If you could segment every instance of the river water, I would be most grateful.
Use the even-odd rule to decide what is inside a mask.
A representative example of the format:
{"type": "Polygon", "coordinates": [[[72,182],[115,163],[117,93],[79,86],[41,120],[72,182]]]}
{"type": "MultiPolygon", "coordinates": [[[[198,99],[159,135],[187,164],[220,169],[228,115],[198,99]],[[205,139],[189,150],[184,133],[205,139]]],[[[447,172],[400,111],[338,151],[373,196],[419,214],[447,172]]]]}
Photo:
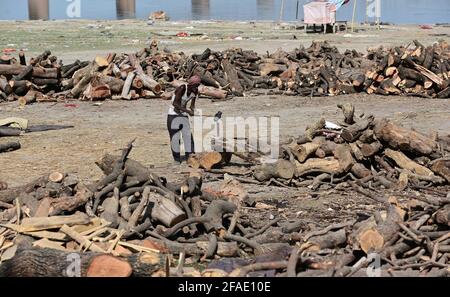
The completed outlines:
{"type": "MultiPolygon", "coordinates": [[[[151,12],[158,10],[165,10],[172,20],[265,20],[279,20],[280,14],[281,0],[12,0],[1,0],[0,20],[20,20],[46,18],[55,19],[68,19],[72,18],[93,19],[104,19],[133,18],[146,19],[151,12]],[[67,14],[67,7],[72,4],[76,9],[67,14]]],[[[381,0],[381,21],[398,24],[425,24],[450,23],[450,0],[381,0]]],[[[283,15],[283,21],[303,20],[303,10],[302,5],[311,1],[305,0],[285,0],[283,15]]],[[[349,4],[342,7],[338,12],[337,20],[351,20],[354,1],[357,1],[356,12],[356,19],[360,22],[365,21],[366,0],[351,0],[349,4]]]]}

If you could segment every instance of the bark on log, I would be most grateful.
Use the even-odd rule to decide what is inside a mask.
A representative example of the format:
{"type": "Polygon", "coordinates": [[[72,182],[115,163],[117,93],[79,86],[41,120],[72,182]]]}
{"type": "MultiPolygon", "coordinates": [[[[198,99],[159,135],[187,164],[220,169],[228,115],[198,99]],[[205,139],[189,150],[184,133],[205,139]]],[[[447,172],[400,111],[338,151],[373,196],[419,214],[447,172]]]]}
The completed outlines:
{"type": "Polygon", "coordinates": [[[348,127],[343,129],[341,136],[344,140],[348,142],[352,142],[356,140],[361,134],[361,133],[371,125],[374,119],[373,116],[369,116],[365,118],[348,127]]]}
{"type": "Polygon", "coordinates": [[[427,137],[415,131],[411,130],[398,126],[387,120],[383,119],[375,123],[374,132],[378,139],[390,147],[394,149],[398,149],[405,152],[421,155],[429,155],[436,150],[437,144],[434,140],[427,137]]]}
{"type": "MultiPolygon", "coordinates": [[[[54,78],[56,79],[60,77],[60,70],[57,68],[44,68],[34,67],[31,75],[34,77],[45,78],[54,78]]],[[[22,73],[28,66],[18,65],[20,64],[8,65],[0,64],[0,75],[18,75],[22,73]]]]}
{"type": "Polygon", "coordinates": [[[193,168],[197,169],[201,168],[209,170],[216,166],[222,166],[227,164],[230,160],[231,153],[223,152],[217,152],[208,152],[190,155],[187,164],[193,168]]]}
{"type": "Polygon", "coordinates": [[[0,143],[0,153],[9,152],[20,149],[21,147],[20,143],[18,142],[10,142],[6,143],[0,143]]]}
{"type": "Polygon", "coordinates": [[[76,259],[80,259],[81,268],[79,276],[107,276],[111,277],[118,276],[128,276],[130,267],[132,271],[131,276],[138,277],[146,277],[151,276],[163,268],[166,257],[155,254],[145,253],[132,255],[124,257],[113,257],[113,256],[89,252],[80,253],[76,252],[66,252],[53,249],[33,249],[19,249],[15,257],[5,262],[0,265],[0,276],[5,277],[59,277],[76,276],[76,267],[69,265],[76,259]]]}
{"type": "Polygon", "coordinates": [[[242,96],[244,91],[242,86],[239,80],[237,72],[233,65],[232,65],[228,59],[223,59],[222,62],[222,66],[227,76],[228,81],[230,85],[230,88],[233,94],[238,96],[242,96]]]}
{"type": "Polygon", "coordinates": [[[395,151],[391,149],[386,149],[384,152],[385,156],[386,156],[391,159],[401,168],[409,170],[419,175],[428,176],[432,176],[434,175],[432,171],[427,168],[423,166],[418,164],[399,151],[395,151]]]}
{"type": "Polygon", "coordinates": [[[159,221],[167,227],[171,227],[185,219],[186,219],[186,215],[184,211],[178,207],[175,203],[164,197],[157,195],[150,195],[150,206],[152,207],[151,214],[152,218],[159,221]]]}
{"type": "Polygon", "coordinates": [[[318,251],[323,249],[334,248],[343,245],[347,240],[347,236],[344,228],[334,232],[329,232],[324,235],[313,237],[306,242],[301,245],[306,248],[307,251],[318,251]]]}
{"type": "Polygon", "coordinates": [[[296,162],[296,171],[295,175],[298,177],[312,172],[333,174],[339,172],[340,166],[340,161],[332,157],[327,157],[323,159],[313,158],[307,159],[305,163],[296,162]]]}
{"type": "Polygon", "coordinates": [[[447,182],[450,183],[450,160],[436,160],[431,167],[431,170],[435,173],[441,176],[446,179],[447,182]]]}
{"type": "Polygon", "coordinates": [[[383,145],[380,142],[376,141],[374,142],[369,144],[365,143],[361,146],[360,150],[363,156],[367,158],[372,156],[376,154],[381,150],[383,149],[383,145]]]}
{"type": "Polygon", "coordinates": [[[227,91],[212,87],[209,87],[201,85],[198,89],[200,94],[206,96],[218,99],[225,99],[227,95],[227,91]]]}
{"type": "Polygon", "coordinates": [[[23,186],[13,188],[9,188],[0,192],[0,201],[7,203],[11,203],[12,202],[22,193],[29,193],[33,192],[38,188],[45,187],[48,181],[48,175],[44,175],[23,186]]]}
{"type": "Polygon", "coordinates": [[[294,176],[295,170],[295,165],[288,161],[281,159],[273,163],[265,163],[256,167],[253,173],[254,177],[259,181],[266,181],[272,178],[277,178],[290,179],[294,176]]]}
{"type": "Polygon", "coordinates": [[[343,144],[339,144],[341,145],[337,145],[335,150],[334,151],[334,156],[339,162],[339,169],[332,174],[342,174],[348,172],[352,167],[355,162],[354,162],[349,145],[343,144]]]}
{"type": "Polygon", "coordinates": [[[309,142],[304,144],[299,145],[295,145],[295,146],[291,148],[291,151],[298,161],[302,163],[306,161],[306,160],[309,156],[313,155],[320,146],[320,144],[318,143],[309,142]]]}
{"type": "Polygon", "coordinates": [[[355,109],[352,103],[346,103],[344,104],[338,104],[337,107],[341,109],[344,115],[345,121],[344,119],[345,123],[346,123],[350,125],[354,124],[354,115],[355,109]]]}

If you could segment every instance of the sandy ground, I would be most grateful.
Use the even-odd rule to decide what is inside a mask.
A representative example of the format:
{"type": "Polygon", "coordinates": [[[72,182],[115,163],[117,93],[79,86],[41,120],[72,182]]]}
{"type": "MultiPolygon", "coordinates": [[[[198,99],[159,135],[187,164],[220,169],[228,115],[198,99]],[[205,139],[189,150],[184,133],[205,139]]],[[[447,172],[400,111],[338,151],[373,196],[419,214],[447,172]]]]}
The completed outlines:
{"type": "MultiPolygon", "coordinates": [[[[49,171],[54,170],[77,173],[84,178],[99,178],[101,174],[93,162],[107,152],[116,152],[132,139],[137,138],[135,148],[132,152],[132,157],[148,165],[165,166],[171,162],[168,134],[166,128],[166,114],[169,102],[160,100],[140,100],[132,102],[120,101],[106,101],[99,107],[90,102],[53,103],[34,104],[19,110],[16,102],[0,105],[0,115],[5,116],[16,116],[30,119],[30,125],[49,124],[74,125],[74,129],[29,133],[19,138],[23,149],[0,155],[0,180],[5,180],[12,185],[21,184],[49,171]]],[[[220,109],[226,116],[280,116],[280,136],[300,135],[308,124],[322,116],[331,121],[341,120],[342,116],[335,104],[342,102],[352,102],[360,112],[371,113],[377,117],[386,116],[407,127],[413,127],[422,132],[427,134],[434,130],[444,134],[450,132],[450,100],[426,100],[419,98],[389,97],[363,95],[349,96],[306,98],[297,97],[265,96],[237,98],[223,102],[212,102],[207,99],[200,100],[197,105],[206,114],[213,114],[220,109]]]]}
{"type": "Polygon", "coordinates": [[[343,31],[337,34],[307,34],[300,28],[298,23],[248,22],[162,22],[149,25],[143,20],[98,21],[86,20],[60,21],[0,21],[0,48],[6,47],[27,50],[30,57],[40,53],[45,49],[49,49],[65,62],[70,62],[77,58],[84,59],[94,58],[96,54],[105,54],[112,51],[117,52],[131,52],[142,48],[153,38],[157,39],[161,44],[172,50],[196,53],[203,51],[207,47],[216,50],[221,50],[232,47],[241,47],[263,53],[281,48],[288,50],[301,46],[309,46],[313,40],[328,40],[342,51],[349,48],[364,51],[370,47],[376,47],[380,45],[406,45],[414,39],[418,39],[424,44],[430,44],[440,39],[450,40],[450,26],[436,26],[429,30],[425,30],[416,25],[393,26],[384,26],[379,30],[367,25],[356,25],[354,33],[349,26],[348,32],[343,31]],[[190,37],[176,37],[177,32],[189,32],[190,37]]]}
{"type": "MultiPolygon", "coordinates": [[[[430,44],[441,38],[449,41],[450,27],[436,27],[431,30],[423,30],[415,26],[388,26],[379,31],[366,27],[359,27],[357,33],[321,34],[306,34],[301,30],[296,30],[294,24],[230,22],[208,23],[162,23],[147,25],[145,21],[104,21],[0,22],[0,48],[26,48],[28,58],[48,48],[66,63],[78,59],[91,59],[97,54],[112,52],[132,52],[145,46],[150,39],[156,37],[160,43],[172,50],[199,53],[207,47],[217,50],[233,47],[242,47],[264,53],[281,47],[287,50],[303,45],[308,46],[312,40],[327,39],[341,50],[354,48],[362,52],[370,46],[407,44],[416,38],[425,44],[430,44]],[[179,38],[171,36],[180,31],[187,31],[198,35],[187,38],[179,38]],[[236,36],[241,36],[244,40],[232,40],[236,36]]],[[[74,125],[73,129],[31,133],[21,136],[22,150],[0,155],[0,179],[12,186],[23,184],[41,175],[55,170],[75,173],[84,180],[99,179],[102,173],[93,163],[105,153],[117,153],[130,139],[137,138],[131,157],[147,165],[154,165],[159,172],[171,176],[185,169],[172,166],[168,135],[166,128],[166,114],[169,102],[160,100],[140,100],[132,102],[120,101],[106,101],[99,106],[89,102],[44,103],[27,106],[23,109],[18,108],[17,102],[0,104],[0,117],[18,116],[29,119],[31,125],[46,124],[74,125]]],[[[368,95],[359,95],[315,98],[275,96],[264,96],[237,98],[223,102],[215,102],[205,99],[198,102],[197,107],[202,109],[205,114],[213,114],[220,109],[226,116],[280,116],[280,132],[282,137],[300,134],[308,124],[322,116],[333,122],[343,117],[335,104],[343,102],[353,102],[358,112],[371,113],[378,117],[387,117],[407,127],[413,127],[426,134],[435,131],[445,134],[450,132],[450,100],[430,100],[422,98],[368,95]]],[[[335,191],[329,192],[312,193],[306,189],[291,189],[268,187],[254,187],[246,185],[251,194],[260,200],[275,204],[277,209],[291,217],[303,212],[312,212],[316,218],[334,220],[338,219],[333,211],[339,209],[342,216],[353,216],[358,209],[363,212],[373,207],[352,195],[335,191]]]]}

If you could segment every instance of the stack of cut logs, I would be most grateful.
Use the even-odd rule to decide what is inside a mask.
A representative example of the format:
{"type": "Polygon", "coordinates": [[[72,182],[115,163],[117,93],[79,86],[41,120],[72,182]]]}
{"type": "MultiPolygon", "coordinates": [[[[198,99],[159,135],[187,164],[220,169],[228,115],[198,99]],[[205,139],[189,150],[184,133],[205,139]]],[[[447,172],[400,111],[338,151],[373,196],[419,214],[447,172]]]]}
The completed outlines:
{"type": "MultiPolygon", "coordinates": [[[[372,199],[387,211],[374,212],[373,216],[332,224],[325,228],[314,227],[301,219],[289,221],[282,217],[276,217],[255,227],[247,215],[242,215],[253,204],[238,179],[227,177],[220,186],[203,184],[203,177],[199,171],[193,171],[182,182],[173,183],[134,160],[128,158],[132,145],[131,141],[119,156],[106,155],[96,163],[106,175],[101,180],[87,185],[73,175],[56,172],[44,176],[24,186],[8,189],[6,183],[0,183],[0,276],[244,276],[248,275],[315,276],[319,275],[340,276],[363,276],[373,261],[371,253],[376,252],[382,265],[380,273],[387,276],[448,276],[450,236],[450,198],[436,188],[414,198],[401,194],[387,198],[382,193],[371,190],[367,178],[360,178],[351,183],[353,187],[372,199]],[[207,268],[200,272],[191,265],[200,262],[207,264],[207,268]],[[68,264],[72,259],[80,259],[80,270],[68,264]]],[[[378,140],[362,143],[373,144],[378,141],[411,153],[427,148],[421,135],[409,134],[405,137],[416,137],[405,147],[405,142],[394,142],[393,134],[379,134],[389,123],[385,123],[373,133],[378,140]]],[[[332,163],[333,169],[327,168],[330,175],[337,171],[342,174],[356,165],[351,166],[352,152],[347,149],[349,145],[337,144],[335,162],[325,155],[323,161],[332,163]]],[[[434,182],[439,177],[407,167],[399,171],[417,187],[426,187],[422,182],[434,182]]],[[[366,134],[361,126],[368,118],[351,121],[342,135],[349,135],[357,123],[361,129],[351,137],[359,139],[366,134]]],[[[389,154],[386,148],[385,156],[403,165],[405,155],[389,154]]],[[[371,175],[374,183],[382,181],[380,171],[371,175]]],[[[395,172],[385,179],[391,183],[395,172]]],[[[307,158],[305,163],[298,163],[299,168],[312,159],[307,158]]]]}
{"type": "Polygon", "coordinates": [[[49,50],[31,60],[28,65],[23,52],[19,52],[19,61],[7,54],[0,58],[0,99],[17,100],[23,105],[37,101],[55,101],[59,99],[76,98],[89,100],[155,98],[170,98],[172,89],[194,74],[200,75],[202,82],[200,94],[212,98],[223,99],[229,96],[242,96],[246,94],[259,94],[258,90],[269,90],[275,94],[311,96],[320,96],[346,94],[363,92],[387,95],[406,95],[428,97],[449,98],[450,50],[448,44],[442,41],[431,46],[426,47],[414,40],[415,47],[402,47],[370,49],[366,55],[350,49],[341,54],[337,48],[325,42],[313,42],[309,48],[299,48],[289,52],[281,50],[262,56],[253,51],[240,49],[231,49],[220,52],[207,49],[201,54],[188,55],[158,49],[158,45],[154,40],[149,47],[133,54],[110,54],[105,57],[97,56],[93,62],[76,62],[64,66],[49,50]]]}
{"type": "Polygon", "coordinates": [[[448,154],[450,150],[450,135],[441,135],[435,134],[429,137],[412,130],[404,128],[386,119],[375,119],[373,115],[356,116],[354,106],[349,103],[337,105],[343,112],[345,120],[339,125],[327,122],[323,117],[308,128],[305,133],[290,143],[281,146],[282,158],[277,161],[256,166],[254,170],[254,177],[260,181],[267,181],[273,178],[280,178],[287,184],[306,186],[316,189],[323,183],[336,184],[346,181],[354,181],[357,185],[368,188],[375,187],[383,187],[387,189],[398,189],[403,190],[407,187],[419,189],[446,184],[450,183],[450,160],[448,154]]]}

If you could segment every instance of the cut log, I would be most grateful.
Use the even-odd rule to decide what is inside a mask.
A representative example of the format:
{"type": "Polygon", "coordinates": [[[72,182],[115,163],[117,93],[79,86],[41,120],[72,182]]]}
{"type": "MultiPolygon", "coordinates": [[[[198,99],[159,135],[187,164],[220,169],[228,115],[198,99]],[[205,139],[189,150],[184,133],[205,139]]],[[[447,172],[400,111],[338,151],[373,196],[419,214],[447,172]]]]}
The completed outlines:
{"type": "Polygon", "coordinates": [[[37,96],[38,94],[42,95],[41,93],[35,90],[31,89],[30,89],[25,96],[21,97],[19,97],[18,102],[20,106],[23,106],[36,102],[37,96]]]}
{"type": "Polygon", "coordinates": [[[321,158],[332,155],[334,150],[335,150],[337,144],[335,142],[331,141],[325,141],[324,143],[320,144],[320,146],[317,150],[315,155],[321,158]],[[321,150],[321,152],[318,153],[319,150],[321,150]],[[322,153],[323,151],[323,155],[322,153]]]}
{"type": "Polygon", "coordinates": [[[313,155],[320,146],[320,144],[318,143],[309,142],[304,144],[298,145],[294,145],[291,149],[292,154],[295,156],[298,161],[302,163],[306,161],[306,160],[309,156],[313,155]]]}
{"type": "Polygon", "coordinates": [[[441,176],[446,179],[447,182],[450,183],[450,160],[436,160],[431,167],[431,170],[435,173],[441,176]]]}
{"type": "Polygon", "coordinates": [[[51,181],[55,183],[59,183],[63,180],[64,176],[65,175],[60,172],[56,172],[56,171],[50,174],[48,179],[50,180],[48,181],[51,181]]]}
{"type": "Polygon", "coordinates": [[[401,168],[409,170],[416,174],[426,176],[430,176],[434,175],[432,171],[425,167],[416,163],[401,152],[390,149],[386,149],[384,152],[385,156],[386,156],[391,159],[401,168]]]}
{"type": "Polygon", "coordinates": [[[383,149],[383,145],[380,142],[376,141],[374,142],[369,144],[365,143],[363,143],[360,149],[361,152],[363,156],[367,158],[372,156],[376,154],[381,150],[383,149]]]}
{"type": "Polygon", "coordinates": [[[6,95],[8,95],[12,93],[13,91],[12,87],[9,84],[7,79],[2,76],[0,76],[0,90],[4,91],[6,95]]]}
{"type": "Polygon", "coordinates": [[[359,141],[363,142],[361,143],[365,143],[369,144],[375,141],[375,136],[373,130],[369,129],[366,129],[361,135],[359,138],[359,141]]]}
{"type": "Polygon", "coordinates": [[[202,86],[199,86],[198,90],[200,94],[206,96],[218,99],[225,99],[227,95],[227,91],[212,87],[209,87],[201,85],[202,86]]]}
{"type": "Polygon", "coordinates": [[[105,256],[101,254],[89,252],[80,253],[72,252],[65,252],[52,249],[19,249],[15,257],[10,260],[6,261],[0,265],[0,276],[5,277],[47,277],[88,276],[88,271],[95,272],[96,276],[101,276],[96,273],[109,276],[118,276],[119,267],[121,275],[128,270],[122,262],[118,265],[118,261],[125,261],[132,267],[132,276],[139,277],[148,277],[153,275],[163,269],[166,257],[162,257],[157,254],[144,253],[140,254],[134,254],[129,256],[118,258],[107,255],[108,258],[98,261],[94,260],[98,257],[105,256]],[[69,264],[74,263],[76,259],[80,259],[80,270],[74,265],[69,264]],[[96,264],[91,270],[92,263],[96,264]],[[118,259],[112,262],[111,258],[118,259]]]}
{"type": "Polygon", "coordinates": [[[132,273],[132,269],[131,265],[127,262],[119,259],[115,257],[107,255],[101,255],[94,258],[91,263],[86,273],[86,277],[129,277],[132,273]]]}
{"type": "Polygon", "coordinates": [[[305,163],[300,163],[296,161],[296,171],[295,176],[302,176],[308,174],[312,172],[323,173],[333,174],[339,172],[340,166],[340,162],[336,159],[332,157],[327,157],[323,159],[313,158],[307,159],[305,163]]]}
{"type": "MultiPolygon", "coordinates": [[[[124,165],[124,168],[127,168],[127,175],[135,178],[139,180],[148,180],[149,176],[151,175],[151,171],[146,167],[139,162],[129,158],[127,158],[124,165]]],[[[114,166],[121,157],[108,154],[105,154],[101,159],[95,162],[98,167],[102,170],[105,175],[109,175],[114,171],[114,166]]]]}
{"type": "Polygon", "coordinates": [[[340,174],[348,172],[351,169],[355,162],[352,156],[350,147],[346,144],[341,144],[337,145],[333,153],[335,158],[339,161],[339,165],[340,163],[338,170],[333,174],[340,174]]]}
{"type": "Polygon", "coordinates": [[[329,232],[324,235],[313,237],[306,242],[301,245],[308,251],[318,251],[323,249],[334,248],[338,247],[342,245],[347,242],[347,237],[345,229],[341,229],[335,232],[329,232]]]}
{"type": "Polygon", "coordinates": [[[6,143],[0,143],[0,153],[8,152],[17,150],[21,148],[21,146],[19,142],[10,142],[6,143]]]}
{"type": "Polygon", "coordinates": [[[450,226],[450,204],[447,204],[436,212],[436,217],[435,219],[437,223],[445,225],[450,226]]]}
{"type": "Polygon", "coordinates": [[[352,142],[354,141],[361,135],[362,131],[363,131],[372,125],[374,118],[373,116],[369,116],[365,118],[348,127],[343,129],[341,136],[344,140],[348,142],[352,142]]]}
{"type": "Polygon", "coordinates": [[[175,203],[164,197],[160,196],[156,194],[150,194],[150,200],[152,209],[151,211],[151,215],[153,219],[157,220],[167,227],[171,227],[185,219],[186,219],[186,215],[184,211],[178,207],[175,203]]]}
{"type": "MultiPolygon", "coordinates": [[[[324,118],[320,118],[318,121],[311,126],[310,126],[306,129],[305,136],[307,141],[312,141],[318,130],[323,129],[325,126],[326,122],[324,118]]],[[[297,142],[297,143],[301,144],[298,142],[297,142]]]]}
{"type": "Polygon", "coordinates": [[[120,79],[111,76],[107,76],[101,75],[103,76],[98,76],[97,79],[99,84],[103,84],[108,86],[112,93],[117,94],[121,93],[124,85],[124,81],[120,79]]]}
{"type": "Polygon", "coordinates": [[[238,96],[242,96],[244,91],[242,86],[239,80],[237,72],[235,68],[230,62],[228,59],[223,59],[222,62],[222,66],[227,77],[228,81],[230,85],[230,88],[233,94],[238,96]]]}
{"type": "Polygon", "coordinates": [[[376,122],[374,129],[375,134],[379,140],[386,144],[390,147],[394,149],[399,149],[405,152],[421,155],[429,155],[437,148],[437,144],[434,140],[427,137],[415,131],[411,130],[398,126],[391,122],[385,119],[376,122]]]}
{"type": "Polygon", "coordinates": [[[254,170],[253,175],[258,181],[266,181],[272,178],[277,178],[290,179],[294,176],[295,170],[295,165],[288,161],[280,159],[275,162],[271,163],[265,163],[256,167],[254,170]]]}
{"type": "Polygon", "coordinates": [[[29,193],[33,192],[37,189],[43,187],[47,184],[48,180],[48,175],[44,175],[23,186],[13,188],[9,188],[0,192],[0,201],[7,203],[11,203],[22,193],[29,193]]]}
{"type": "Polygon", "coordinates": [[[102,204],[103,211],[99,217],[110,223],[110,227],[113,228],[117,228],[117,225],[118,227],[120,222],[119,213],[119,201],[120,195],[119,190],[116,186],[113,191],[113,196],[105,199],[102,204]]]}
{"type": "Polygon", "coordinates": [[[39,217],[31,218],[25,218],[22,220],[20,225],[6,224],[7,227],[17,231],[21,233],[28,232],[60,228],[64,225],[70,225],[86,224],[90,222],[90,218],[86,214],[82,213],[76,213],[76,214],[68,216],[39,217]]]}
{"type": "MultiPolygon", "coordinates": [[[[34,77],[47,78],[54,78],[56,79],[60,77],[60,70],[57,68],[48,68],[34,67],[31,75],[34,77]]],[[[18,75],[22,73],[27,66],[25,66],[17,64],[8,65],[0,64],[0,75],[18,75]]]]}
{"type": "Polygon", "coordinates": [[[360,143],[357,141],[349,144],[352,151],[353,156],[359,161],[363,161],[365,159],[361,151],[361,150],[358,145],[360,143]]]}
{"type": "Polygon", "coordinates": [[[218,152],[214,151],[212,152],[208,152],[190,155],[187,164],[195,169],[201,168],[209,170],[216,166],[222,166],[227,164],[230,160],[231,153],[223,152],[218,152]]]}
{"type": "Polygon", "coordinates": [[[127,75],[121,95],[122,99],[130,99],[130,91],[132,84],[133,81],[136,75],[136,73],[134,72],[129,72],[127,75]]]}
{"type": "Polygon", "coordinates": [[[360,163],[354,163],[351,169],[351,173],[357,177],[360,178],[364,178],[369,176],[372,174],[370,170],[360,163]]]}
{"type": "Polygon", "coordinates": [[[287,71],[287,67],[286,66],[281,64],[267,63],[263,63],[259,65],[260,74],[261,76],[265,76],[282,74],[283,72],[287,71]]]}
{"type": "Polygon", "coordinates": [[[338,104],[337,107],[341,109],[344,115],[345,121],[344,119],[345,123],[346,123],[350,125],[354,124],[354,115],[355,109],[352,103],[346,103],[344,104],[338,104]]]}

